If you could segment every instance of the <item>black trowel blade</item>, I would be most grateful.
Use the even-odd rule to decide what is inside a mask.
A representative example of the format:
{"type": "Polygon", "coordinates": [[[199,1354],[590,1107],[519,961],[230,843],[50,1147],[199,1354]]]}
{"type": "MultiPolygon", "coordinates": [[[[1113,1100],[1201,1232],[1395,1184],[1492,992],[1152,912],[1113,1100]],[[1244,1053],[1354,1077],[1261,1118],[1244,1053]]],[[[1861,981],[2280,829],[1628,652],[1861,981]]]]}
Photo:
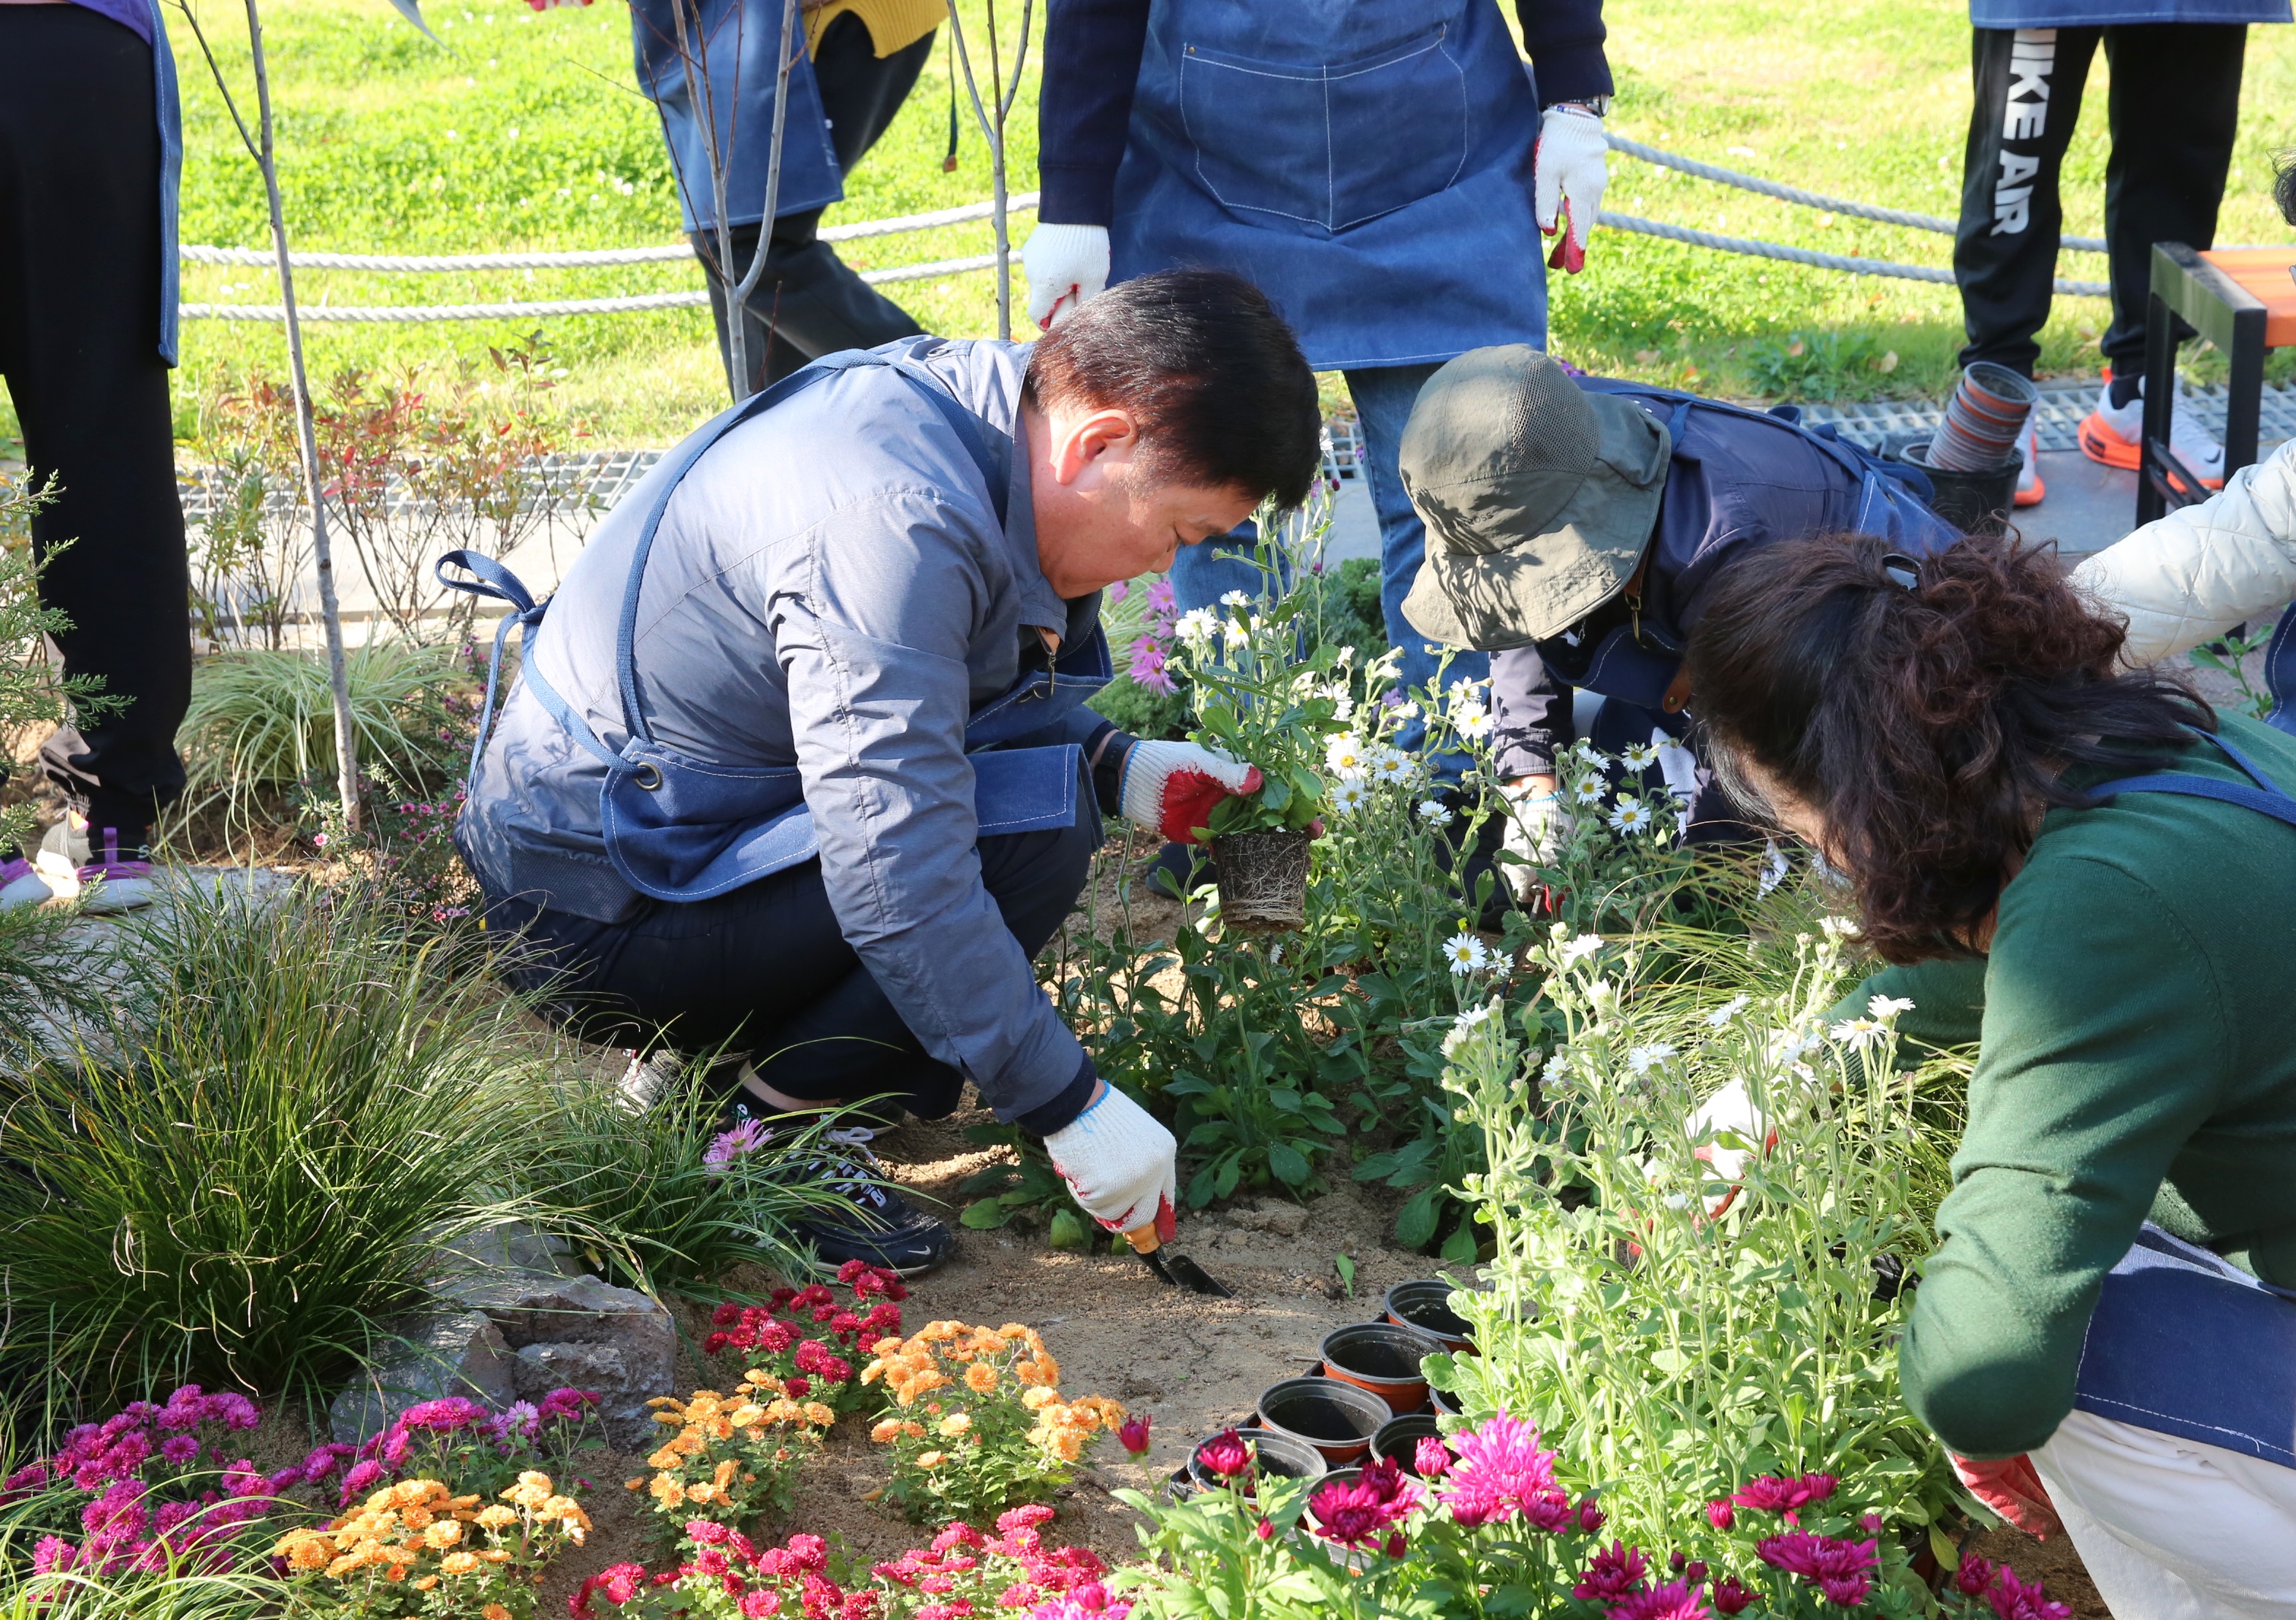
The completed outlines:
{"type": "Polygon", "coordinates": [[[1233,1291],[1212,1277],[1186,1255],[1160,1248],[1143,1254],[1140,1257],[1154,1275],[1167,1285],[1179,1288],[1201,1296],[1221,1298],[1233,1297],[1233,1291]]]}

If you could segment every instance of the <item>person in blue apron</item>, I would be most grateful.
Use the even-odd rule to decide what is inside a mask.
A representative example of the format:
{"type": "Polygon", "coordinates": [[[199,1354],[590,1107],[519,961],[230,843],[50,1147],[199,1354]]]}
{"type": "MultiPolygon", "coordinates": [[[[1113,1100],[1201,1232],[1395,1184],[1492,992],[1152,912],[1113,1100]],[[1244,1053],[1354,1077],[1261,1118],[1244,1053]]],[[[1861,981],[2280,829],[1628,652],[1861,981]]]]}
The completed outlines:
{"type": "MultiPolygon", "coordinates": [[[[1256,289],[1216,271],[1145,277],[1036,346],[921,339],[828,357],[712,421],[663,459],[599,527],[545,613],[496,563],[463,552],[450,556],[532,631],[518,682],[475,765],[456,843],[488,897],[488,929],[522,935],[530,961],[512,970],[585,1035],[701,1053],[739,1043],[747,1062],[721,1062],[702,1080],[755,1118],[885,1099],[927,1118],[950,1113],[969,1082],[998,1117],[1041,1136],[1087,1213],[1122,1231],[1171,1216],[1173,1138],[1123,1093],[1111,1092],[1035,978],[1031,958],[1054,936],[1084,882],[1104,809],[1176,836],[1228,793],[1257,790],[1258,772],[1185,743],[1134,740],[1082,706],[1111,675],[1099,592],[1235,523],[1266,496],[1300,500],[1315,471],[1319,427],[1312,379],[1288,330],[1256,289]]],[[[857,1191],[855,1215],[804,1227],[821,1257],[922,1270],[947,1253],[949,1231],[882,1190],[857,1191]]]]}
{"type": "MultiPolygon", "coordinates": [[[[828,6],[807,5],[807,45],[790,70],[780,179],[765,269],[742,309],[750,384],[732,390],[740,398],[832,352],[874,346],[922,331],[914,317],[859,278],[816,233],[822,209],[843,198],[842,179],[884,133],[918,78],[933,44],[931,12],[887,0],[833,0],[828,6]]],[[[734,383],[727,293],[751,264],[761,232],[774,120],[783,0],[631,0],[636,81],[660,110],[685,231],[704,268],[729,389],[734,383]],[[713,150],[723,175],[732,263],[721,266],[713,150]],[[694,105],[698,89],[715,119],[715,131],[694,105]]]]}
{"type": "Polygon", "coordinates": [[[2172,1620],[2296,1616],[2296,1045],[2287,1035],[2296,979],[2296,735],[2207,705],[2166,667],[2123,667],[2124,626],[2070,584],[2052,550],[1980,536],[1921,559],[1875,536],[1792,539],[1751,552],[1722,576],[1687,646],[1702,727],[1751,815],[1805,840],[1853,886],[1860,938],[1890,965],[1859,986],[1823,1020],[1842,1040],[1883,1019],[1917,1046],[1977,1045],[1964,1132],[1899,1347],[1902,1392],[1980,1500],[2032,1534],[2067,1533],[2112,1614],[2172,1620]]]}
{"type": "Polygon", "coordinates": [[[1748,835],[1695,752],[1683,651],[1713,589],[1744,556],[1783,539],[1858,528],[1885,529],[1916,553],[1950,544],[1956,534],[1925,507],[1926,479],[1798,421],[1792,406],[1762,413],[1645,385],[1582,377],[1529,345],[1480,348],[1444,364],[1423,389],[1402,439],[1399,476],[1434,540],[1404,605],[1405,616],[1430,642],[1491,650],[1494,766],[1508,804],[1506,847],[1521,858],[1505,870],[1526,901],[1569,818],[1555,775],[1557,757],[1574,738],[1573,688],[1601,695],[1590,740],[1609,754],[1639,744],[1658,745],[1652,787],[1686,800],[1692,841],[1731,841],[1748,835]]]}
{"type": "MultiPolygon", "coordinates": [[[[1522,62],[1495,0],[1056,0],[1048,12],[1040,123],[1040,223],[1025,245],[1032,318],[1053,323],[1113,282],[1177,264],[1218,264],[1261,285],[1299,331],[1312,365],[1344,374],[1359,418],[1364,466],[1382,530],[1382,608],[1403,685],[1416,691],[1435,679],[1439,660],[1400,611],[1424,549],[1424,534],[1396,474],[1396,450],[1415,396],[1437,365],[1474,347],[1546,341],[1541,231],[1559,234],[1555,263],[1578,269],[1606,181],[1603,119],[1612,87],[1599,0],[1521,0],[1518,10],[1531,64],[1522,62]]],[[[1185,553],[1171,577],[1177,608],[1209,607],[1227,591],[1264,588],[1246,541],[1185,553]]],[[[1484,678],[1485,659],[1468,652],[1450,658],[1446,680],[1484,678]]],[[[1456,785],[1464,758],[1435,761],[1441,781],[1456,785]]],[[[1398,740],[1416,748],[1421,723],[1414,719],[1398,740]]]]}

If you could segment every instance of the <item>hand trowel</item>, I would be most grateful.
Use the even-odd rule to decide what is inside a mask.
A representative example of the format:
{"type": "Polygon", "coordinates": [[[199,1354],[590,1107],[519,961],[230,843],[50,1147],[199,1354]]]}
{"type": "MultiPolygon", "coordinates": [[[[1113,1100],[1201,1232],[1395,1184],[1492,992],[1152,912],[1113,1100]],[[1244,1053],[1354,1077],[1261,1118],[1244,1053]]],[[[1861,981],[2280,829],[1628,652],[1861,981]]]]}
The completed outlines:
{"type": "Polygon", "coordinates": [[[1125,1238],[1150,1271],[1163,1283],[1204,1296],[1223,1298],[1233,1297],[1233,1291],[1212,1277],[1186,1254],[1178,1252],[1160,1235],[1158,1222],[1151,1222],[1126,1232],[1125,1238]]]}

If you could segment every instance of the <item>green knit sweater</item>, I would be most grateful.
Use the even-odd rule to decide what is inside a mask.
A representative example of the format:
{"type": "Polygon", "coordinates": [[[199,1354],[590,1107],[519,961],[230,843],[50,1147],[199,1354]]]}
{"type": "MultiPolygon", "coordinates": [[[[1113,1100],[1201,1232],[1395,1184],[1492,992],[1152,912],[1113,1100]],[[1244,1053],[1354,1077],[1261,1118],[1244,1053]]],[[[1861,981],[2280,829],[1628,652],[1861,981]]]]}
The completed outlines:
{"type": "MultiPolygon", "coordinates": [[[[1954,1452],[1983,1459],[2015,1455],[2046,1442],[2071,1409],[2081,1346],[2102,1283],[2146,1218],[2280,1286],[2296,1286],[2296,829],[2250,809],[2185,795],[2125,795],[2097,810],[2050,812],[2021,871],[2004,890],[1989,956],[1883,970],[1842,1002],[1835,1016],[1855,1016],[1876,993],[1914,1000],[1900,1029],[1930,1044],[1980,1043],[1969,1098],[1969,1122],[1900,1354],[1906,1403],[1954,1452]]],[[[2296,737],[2227,716],[2222,731],[2276,786],[2296,794],[2296,737]]],[[[2214,745],[2195,744],[2175,769],[2234,781],[2247,781],[2214,745]]]]}

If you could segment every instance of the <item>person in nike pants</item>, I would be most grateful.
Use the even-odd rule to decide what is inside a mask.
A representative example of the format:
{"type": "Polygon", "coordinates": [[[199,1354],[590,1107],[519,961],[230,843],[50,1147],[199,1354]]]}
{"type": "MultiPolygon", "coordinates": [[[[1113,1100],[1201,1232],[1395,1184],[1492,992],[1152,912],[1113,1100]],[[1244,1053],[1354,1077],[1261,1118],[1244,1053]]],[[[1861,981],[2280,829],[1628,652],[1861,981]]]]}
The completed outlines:
{"type": "MultiPolygon", "coordinates": [[[[2080,431],[2083,450],[2108,466],[2136,465],[2151,247],[2161,240],[2210,246],[2235,135],[2246,23],[2290,20],[2289,0],[2138,0],[2108,7],[2103,0],[1972,0],[1974,94],[1955,260],[1968,340],[1960,362],[1993,361],[2031,377],[2040,352],[2038,336],[2049,314],[2062,231],[2060,168],[2077,124],[2090,63],[2101,43],[2112,74],[2107,110],[2112,142],[2106,174],[2105,216],[2113,315],[2101,345],[2112,378],[2080,431]]],[[[2176,451],[2211,484],[2222,480],[2223,448],[2180,409],[2174,433],[2176,451]]],[[[2033,505],[2043,496],[2030,428],[2016,504],[2033,505]]]]}

